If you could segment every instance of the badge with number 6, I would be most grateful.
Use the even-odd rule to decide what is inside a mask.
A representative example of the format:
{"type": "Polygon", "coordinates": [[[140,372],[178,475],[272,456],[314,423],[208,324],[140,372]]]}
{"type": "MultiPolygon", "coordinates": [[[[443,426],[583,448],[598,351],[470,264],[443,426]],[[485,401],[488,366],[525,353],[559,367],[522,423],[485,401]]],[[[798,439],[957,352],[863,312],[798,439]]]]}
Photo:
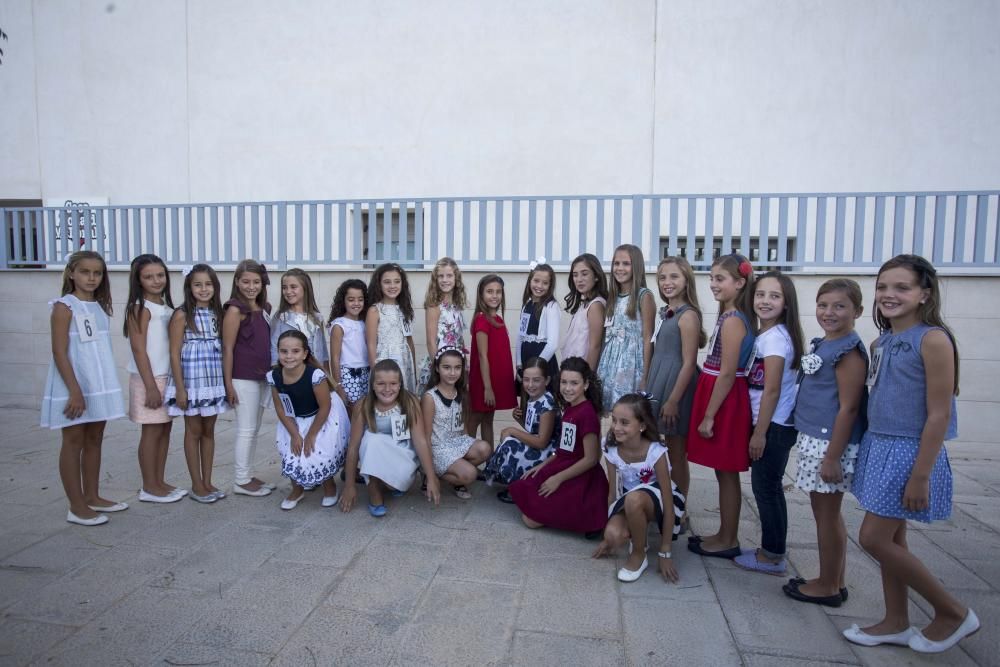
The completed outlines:
{"type": "Polygon", "coordinates": [[[80,341],[83,342],[93,342],[96,338],[95,323],[93,317],[89,315],[80,315],[74,317],[75,322],[80,341]]]}

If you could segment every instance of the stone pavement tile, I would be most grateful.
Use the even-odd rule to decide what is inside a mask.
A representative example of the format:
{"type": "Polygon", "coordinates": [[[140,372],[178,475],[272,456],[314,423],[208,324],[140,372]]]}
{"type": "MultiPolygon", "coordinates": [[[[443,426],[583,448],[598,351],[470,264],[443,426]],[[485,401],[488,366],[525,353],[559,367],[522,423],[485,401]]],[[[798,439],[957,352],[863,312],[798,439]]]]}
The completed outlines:
{"type": "Polygon", "coordinates": [[[186,556],[169,569],[176,587],[210,592],[223,591],[234,582],[258,567],[279,549],[281,537],[281,531],[260,529],[250,530],[237,524],[214,531],[206,531],[206,539],[197,548],[188,551],[186,556]]]}
{"type": "MultiPolygon", "coordinates": [[[[923,534],[939,547],[960,561],[967,559],[981,559],[995,552],[1000,541],[1000,535],[995,531],[984,526],[975,519],[960,512],[954,512],[952,519],[954,525],[948,530],[922,529],[923,534]]],[[[931,528],[940,524],[930,524],[931,528]]]]}
{"type": "MultiPolygon", "coordinates": [[[[27,520],[19,522],[21,525],[15,528],[0,527],[0,535],[2,535],[2,540],[0,540],[0,568],[4,568],[7,558],[32,546],[48,538],[48,534],[40,531],[28,530],[21,529],[27,520]]],[[[27,567],[37,567],[35,566],[24,566],[27,567]]]]}
{"type": "MultiPolygon", "coordinates": [[[[963,603],[975,611],[981,623],[981,630],[962,641],[960,647],[980,665],[997,664],[1000,653],[1000,633],[996,632],[997,620],[1000,616],[1000,597],[994,592],[972,591],[954,591],[955,595],[963,603]]],[[[956,650],[952,649],[947,655],[951,655],[956,650]]]]}
{"type": "MultiPolygon", "coordinates": [[[[906,647],[885,645],[869,647],[853,644],[845,640],[843,641],[856,656],[856,661],[869,667],[881,667],[889,665],[904,665],[912,667],[922,667],[936,665],[946,665],[950,667],[965,667],[978,664],[962,650],[972,639],[967,639],[960,647],[952,649],[946,653],[934,655],[920,654],[906,647]]],[[[856,623],[862,627],[870,624],[872,620],[845,616],[831,618],[840,632],[856,623]]],[[[995,664],[994,660],[977,663],[982,665],[995,664]]],[[[916,625],[923,625],[922,621],[916,625]]]]}
{"type": "Polygon", "coordinates": [[[437,545],[403,542],[392,537],[381,535],[369,543],[345,570],[325,604],[375,614],[390,613],[404,616],[408,614],[430,583],[446,553],[437,545]]]}
{"type": "Polygon", "coordinates": [[[496,664],[506,661],[516,616],[519,591],[514,588],[485,583],[445,580],[436,577],[425,593],[410,620],[404,628],[401,648],[396,660],[406,663],[413,661],[441,665],[496,664]]]}
{"type": "Polygon", "coordinates": [[[60,576],[56,573],[46,572],[30,568],[14,567],[0,567],[0,611],[18,602],[31,596],[37,591],[51,583],[60,576]]]}
{"type": "Polygon", "coordinates": [[[1000,531],[1000,497],[979,495],[975,496],[960,495],[953,498],[954,506],[996,531],[1000,531]]]}
{"type": "Polygon", "coordinates": [[[0,563],[0,567],[15,566],[37,568],[50,573],[65,573],[77,568],[107,551],[106,547],[98,546],[95,541],[103,527],[92,528],[72,526],[66,523],[63,516],[63,524],[58,532],[7,557],[0,563]]]}
{"type": "Polygon", "coordinates": [[[127,546],[122,546],[108,550],[98,558],[63,576],[7,610],[7,614],[17,617],[73,625],[81,624],[97,616],[155,577],[157,573],[171,566],[179,557],[179,552],[164,549],[158,550],[127,546]]]}
{"type": "Polygon", "coordinates": [[[148,664],[173,666],[180,665],[209,665],[213,667],[262,667],[272,664],[273,654],[236,650],[232,648],[194,644],[186,642],[176,642],[148,664]]]}
{"type": "Polygon", "coordinates": [[[789,600],[782,592],[780,578],[742,571],[734,566],[730,569],[711,569],[710,574],[730,629],[742,650],[770,652],[788,656],[839,661],[854,658],[842,637],[819,606],[789,600]],[[801,633],[788,633],[788,627],[809,627],[809,642],[803,643],[801,633]]]}
{"type": "Polygon", "coordinates": [[[198,614],[193,611],[206,604],[190,592],[170,591],[140,587],[104,613],[95,618],[73,635],[46,653],[42,659],[46,665],[66,665],[70,667],[80,665],[143,664],[163,650],[196,622],[198,614]]]}
{"type": "Polygon", "coordinates": [[[27,665],[46,651],[76,632],[77,628],[71,626],[11,618],[0,621],[0,665],[27,665]]]}
{"type": "MultiPolygon", "coordinates": [[[[678,546],[682,540],[686,541],[683,536],[672,548],[673,556],[680,581],[676,584],[665,582],[656,569],[658,563],[650,550],[650,567],[636,582],[619,584],[620,595],[625,599],[648,597],[683,602],[708,602],[715,603],[717,599],[715,591],[709,578],[703,558],[687,551],[686,546],[681,551],[678,546]]],[[[616,570],[625,563],[625,549],[614,562],[616,570]]]]}
{"type": "Polygon", "coordinates": [[[528,558],[532,544],[532,539],[504,541],[481,536],[478,530],[461,534],[450,547],[436,577],[470,582],[491,583],[509,586],[520,587],[527,576],[529,567],[528,558]]]}
{"type": "Polygon", "coordinates": [[[383,531],[385,523],[373,520],[366,511],[354,511],[348,514],[342,513],[337,506],[333,508],[317,512],[307,520],[300,530],[286,536],[277,552],[272,556],[272,560],[296,562],[335,567],[345,567],[376,537],[383,531]]]}
{"type": "Polygon", "coordinates": [[[181,643],[231,650],[274,655],[306,619],[312,609],[306,605],[256,604],[238,604],[238,601],[215,602],[198,620],[194,627],[180,638],[181,643]]]}
{"type": "Polygon", "coordinates": [[[978,469],[984,467],[982,462],[961,465],[952,460],[951,465],[954,477],[954,487],[964,496],[980,496],[995,497],[1000,496],[1000,476],[989,474],[984,475],[978,469]]]}
{"type": "Polygon", "coordinates": [[[302,665],[388,665],[400,646],[404,618],[390,614],[372,614],[336,607],[318,606],[288,640],[275,658],[272,667],[298,667],[302,665]]]}
{"type": "MultiPolygon", "coordinates": [[[[470,531],[464,523],[467,513],[466,503],[454,497],[445,497],[446,491],[442,489],[442,501],[440,507],[435,507],[420,494],[419,487],[400,498],[387,500],[388,514],[377,522],[386,524],[382,533],[404,541],[430,544],[447,547],[456,539],[470,531]]],[[[367,515],[366,505],[357,509],[367,515]]]]}
{"type": "Polygon", "coordinates": [[[228,497],[211,505],[202,505],[186,499],[163,506],[150,503],[134,503],[126,513],[129,520],[140,519],[141,525],[125,538],[128,543],[143,546],[173,548],[189,551],[193,550],[203,542],[211,541],[220,531],[231,527],[238,512],[235,508],[223,504],[232,502],[228,497]]]}
{"type": "MultiPolygon", "coordinates": [[[[583,534],[542,528],[535,530],[525,528],[532,531],[534,538],[531,552],[533,556],[545,556],[563,558],[589,558],[600,541],[594,540],[586,540],[583,534]]],[[[520,517],[516,520],[520,523],[520,517]]]]}
{"type": "Polygon", "coordinates": [[[622,633],[618,612],[619,608],[618,585],[614,561],[607,559],[576,558],[544,556],[534,556],[529,560],[530,570],[524,586],[520,612],[516,624],[518,630],[544,631],[602,639],[620,639],[622,633]]]}
{"type": "Polygon", "coordinates": [[[223,598],[228,606],[258,606],[303,607],[310,609],[323,601],[327,596],[333,583],[341,573],[341,569],[310,564],[287,562],[272,558],[247,574],[227,590],[223,592],[223,598]]]}
{"type": "Polygon", "coordinates": [[[982,554],[987,558],[981,559],[963,559],[960,563],[974,572],[978,577],[984,581],[992,584],[995,590],[1000,587],[1000,561],[993,558],[989,558],[989,554],[982,554]]]}
{"type": "Polygon", "coordinates": [[[624,643],[627,665],[740,665],[740,655],[718,603],[692,602],[682,605],[669,600],[630,599],[623,601],[624,643]]]}
{"type": "Polygon", "coordinates": [[[513,646],[511,652],[511,665],[549,665],[564,664],[579,667],[609,667],[615,665],[626,666],[623,644],[619,640],[595,639],[553,634],[549,633],[519,630],[514,633],[513,646]]]}
{"type": "Polygon", "coordinates": [[[919,558],[942,583],[947,589],[967,589],[990,590],[990,585],[968,568],[960,561],[953,557],[926,536],[922,531],[910,529],[907,533],[907,542],[910,551],[919,558]]]}
{"type": "Polygon", "coordinates": [[[847,664],[858,664],[860,663],[831,662],[819,660],[788,657],[771,655],[764,653],[750,653],[744,652],[742,656],[744,667],[838,667],[847,664]]]}

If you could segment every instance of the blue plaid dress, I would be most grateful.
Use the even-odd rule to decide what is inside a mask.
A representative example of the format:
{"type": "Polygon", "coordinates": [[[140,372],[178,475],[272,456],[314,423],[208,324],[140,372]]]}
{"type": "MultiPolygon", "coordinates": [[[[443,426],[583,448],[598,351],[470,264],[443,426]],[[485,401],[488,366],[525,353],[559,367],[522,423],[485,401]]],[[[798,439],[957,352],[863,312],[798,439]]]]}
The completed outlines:
{"type": "Polygon", "coordinates": [[[227,401],[222,370],[222,353],[219,321],[212,309],[199,307],[194,312],[195,332],[186,326],[180,356],[183,385],[187,393],[188,405],[187,410],[181,410],[176,404],[176,380],[171,374],[165,393],[168,414],[172,416],[212,416],[227,411],[230,407],[227,401]]]}

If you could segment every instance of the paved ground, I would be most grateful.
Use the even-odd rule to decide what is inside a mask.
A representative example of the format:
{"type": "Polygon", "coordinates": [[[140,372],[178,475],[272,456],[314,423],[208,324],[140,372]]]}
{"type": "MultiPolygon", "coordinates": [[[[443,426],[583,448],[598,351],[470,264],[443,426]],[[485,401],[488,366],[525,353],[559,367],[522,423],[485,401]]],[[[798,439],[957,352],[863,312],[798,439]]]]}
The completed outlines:
{"type": "MultiPolygon", "coordinates": [[[[513,507],[497,502],[492,489],[476,484],[473,501],[447,496],[436,511],[414,493],[394,502],[386,519],[321,509],[316,493],[291,513],[279,510],[280,492],[264,499],[231,496],[209,507],[186,500],[168,506],[137,503],[136,427],[123,420],[110,425],[104,447],[103,494],[133,504],[104,527],[82,528],[65,523],[66,506],[56,472],[58,435],[37,428],[35,411],[7,409],[0,416],[0,664],[93,665],[561,664],[866,665],[995,665],[1000,651],[996,620],[1000,606],[1000,462],[993,446],[957,445],[952,451],[957,494],[953,521],[911,531],[910,547],[982,617],[984,630],[947,654],[930,659],[901,648],[859,648],[840,639],[841,628],[876,617],[881,607],[878,569],[852,540],[848,555],[850,602],[837,610],[790,602],[780,591],[781,579],[742,572],[728,562],[700,558],[675,548],[681,584],[665,585],[651,569],[635,584],[619,584],[614,574],[621,561],[589,559],[593,544],[573,535],[523,529],[513,507]]],[[[816,573],[815,535],[806,496],[790,489],[790,559],[800,574],[816,573]]],[[[697,532],[713,531],[716,519],[713,481],[697,466],[690,505],[697,532]]],[[[231,481],[232,421],[220,421],[216,482],[231,481]]],[[[270,421],[258,451],[263,478],[279,480],[270,421]]],[[[178,486],[188,481],[176,428],[167,477],[178,486]]],[[[744,546],[753,545],[759,529],[747,483],[742,532],[744,546]]],[[[861,515],[851,498],[844,511],[854,539],[861,515]]],[[[924,622],[926,604],[913,600],[913,621],[924,622]]]]}

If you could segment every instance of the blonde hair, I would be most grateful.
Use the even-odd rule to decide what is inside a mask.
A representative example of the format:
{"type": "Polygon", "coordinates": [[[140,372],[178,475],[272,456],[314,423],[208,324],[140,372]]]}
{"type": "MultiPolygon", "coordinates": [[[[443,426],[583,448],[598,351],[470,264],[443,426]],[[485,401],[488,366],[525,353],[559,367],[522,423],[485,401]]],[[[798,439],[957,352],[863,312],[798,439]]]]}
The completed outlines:
{"type": "MultiPolygon", "coordinates": [[[[707,337],[703,325],[703,316],[698,299],[695,284],[695,275],[689,262],[683,257],[669,256],[660,261],[657,267],[657,283],[659,287],[658,275],[661,268],[666,265],[673,264],[677,266],[685,280],[684,300],[697,315],[699,320],[699,348],[704,347],[707,341],[707,337]]],[[[660,295],[664,302],[668,302],[667,296],[659,289],[660,295]]]]}
{"type": "Polygon", "coordinates": [[[466,294],[461,272],[455,260],[449,257],[443,257],[435,263],[428,286],[424,303],[425,309],[441,305],[444,296],[437,284],[439,268],[449,267],[453,270],[455,277],[455,283],[451,295],[451,303],[459,309],[466,309],[466,294]]]}
{"type": "Polygon", "coordinates": [[[632,244],[624,244],[617,247],[612,256],[612,269],[608,274],[608,288],[607,309],[608,313],[614,313],[621,286],[618,285],[614,277],[613,265],[615,256],[620,252],[624,252],[629,256],[632,267],[632,275],[628,293],[629,300],[626,311],[626,316],[634,321],[637,317],[639,310],[639,294],[640,288],[646,288],[644,257],[640,248],[632,244]]]}

